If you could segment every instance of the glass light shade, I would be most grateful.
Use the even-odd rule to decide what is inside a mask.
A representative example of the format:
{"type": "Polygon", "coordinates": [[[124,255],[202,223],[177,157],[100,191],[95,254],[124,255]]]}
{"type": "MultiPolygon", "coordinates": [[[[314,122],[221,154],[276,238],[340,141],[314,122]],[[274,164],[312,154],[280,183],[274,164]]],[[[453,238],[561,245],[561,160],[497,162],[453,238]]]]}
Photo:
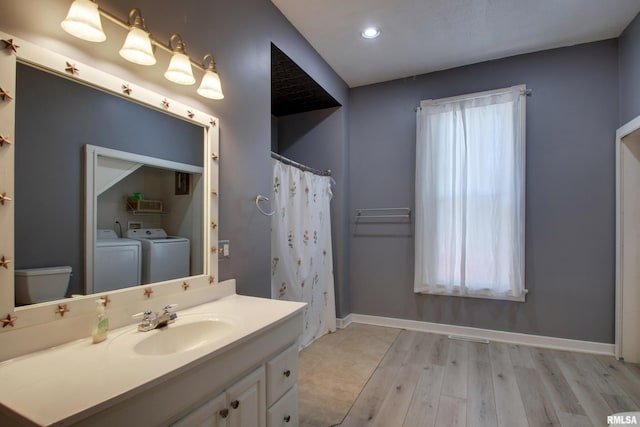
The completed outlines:
{"type": "Polygon", "coordinates": [[[92,42],[102,42],[106,40],[106,36],[102,28],[100,15],[97,4],[89,0],[75,0],[70,7],[66,18],[61,23],[61,27],[68,33],[78,38],[92,42]]]}
{"type": "Polygon", "coordinates": [[[217,100],[223,99],[224,97],[221,86],[221,82],[218,74],[214,71],[206,70],[204,75],[200,86],[197,90],[198,94],[204,97],[217,100]]]}
{"type": "Polygon", "coordinates": [[[169,80],[175,83],[183,85],[191,85],[195,83],[195,78],[194,78],[190,61],[187,55],[179,52],[174,52],[167,70],[163,76],[169,80]]]}
{"type": "Polygon", "coordinates": [[[129,32],[123,46],[120,50],[119,53],[122,57],[131,62],[142,65],[154,65],[156,61],[153,51],[149,33],[140,28],[132,27],[129,32]]]}

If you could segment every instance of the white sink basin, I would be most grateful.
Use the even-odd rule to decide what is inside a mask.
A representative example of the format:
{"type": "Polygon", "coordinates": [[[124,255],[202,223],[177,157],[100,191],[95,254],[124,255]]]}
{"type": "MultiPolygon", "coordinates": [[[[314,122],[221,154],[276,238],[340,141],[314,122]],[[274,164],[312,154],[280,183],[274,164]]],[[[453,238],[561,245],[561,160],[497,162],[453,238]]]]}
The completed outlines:
{"type": "Polygon", "coordinates": [[[150,335],[137,343],[133,349],[135,353],[146,356],[165,355],[184,352],[198,348],[212,343],[230,334],[234,328],[232,324],[226,321],[215,319],[210,319],[195,321],[187,323],[180,323],[180,318],[175,323],[171,324],[167,327],[144,333],[150,335]]]}

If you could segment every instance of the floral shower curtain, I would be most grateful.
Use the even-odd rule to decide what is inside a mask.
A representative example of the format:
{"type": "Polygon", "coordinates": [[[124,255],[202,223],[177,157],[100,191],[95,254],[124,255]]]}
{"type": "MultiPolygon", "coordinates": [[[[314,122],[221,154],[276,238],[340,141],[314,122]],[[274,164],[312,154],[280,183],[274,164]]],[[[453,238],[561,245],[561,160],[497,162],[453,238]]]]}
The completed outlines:
{"type": "Polygon", "coordinates": [[[304,330],[299,343],[301,347],[305,347],[326,333],[335,331],[336,327],[330,217],[331,182],[330,177],[317,175],[283,163],[273,159],[273,178],[272,207],[275,212],[271,220],[272,288],[272,298],[277,299],[304,302],[308,304],[303,312],[304,330]]]}

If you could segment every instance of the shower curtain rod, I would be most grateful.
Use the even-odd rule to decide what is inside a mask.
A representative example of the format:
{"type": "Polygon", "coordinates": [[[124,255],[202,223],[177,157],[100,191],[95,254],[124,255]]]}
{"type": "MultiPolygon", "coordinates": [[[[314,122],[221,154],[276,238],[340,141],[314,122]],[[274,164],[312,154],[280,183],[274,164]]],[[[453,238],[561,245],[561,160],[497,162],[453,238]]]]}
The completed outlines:
{"type": "Polygon", "coordinates": [[[291,165],[300,169],[304,171],[308,171],[321,176],[331,176],[331,170],[322,171],[299,163],[289,159],[281,155],[271,151],[271,157],[284,163],[291,165]]]}

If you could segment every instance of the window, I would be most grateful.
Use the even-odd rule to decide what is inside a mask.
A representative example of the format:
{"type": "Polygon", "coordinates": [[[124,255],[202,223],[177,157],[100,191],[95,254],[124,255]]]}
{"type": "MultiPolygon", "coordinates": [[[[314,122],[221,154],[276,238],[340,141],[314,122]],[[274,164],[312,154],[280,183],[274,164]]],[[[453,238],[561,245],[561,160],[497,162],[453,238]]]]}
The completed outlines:
{"type": "Polygon", "coordinates": [[[438,100],[422,101],[417,113],[416,169],[416,219],[414,292],[431,293],[524,301],[526,290],[524,284],[524,260],[525,100],[525,85],[510,88],[438,100]]]}

